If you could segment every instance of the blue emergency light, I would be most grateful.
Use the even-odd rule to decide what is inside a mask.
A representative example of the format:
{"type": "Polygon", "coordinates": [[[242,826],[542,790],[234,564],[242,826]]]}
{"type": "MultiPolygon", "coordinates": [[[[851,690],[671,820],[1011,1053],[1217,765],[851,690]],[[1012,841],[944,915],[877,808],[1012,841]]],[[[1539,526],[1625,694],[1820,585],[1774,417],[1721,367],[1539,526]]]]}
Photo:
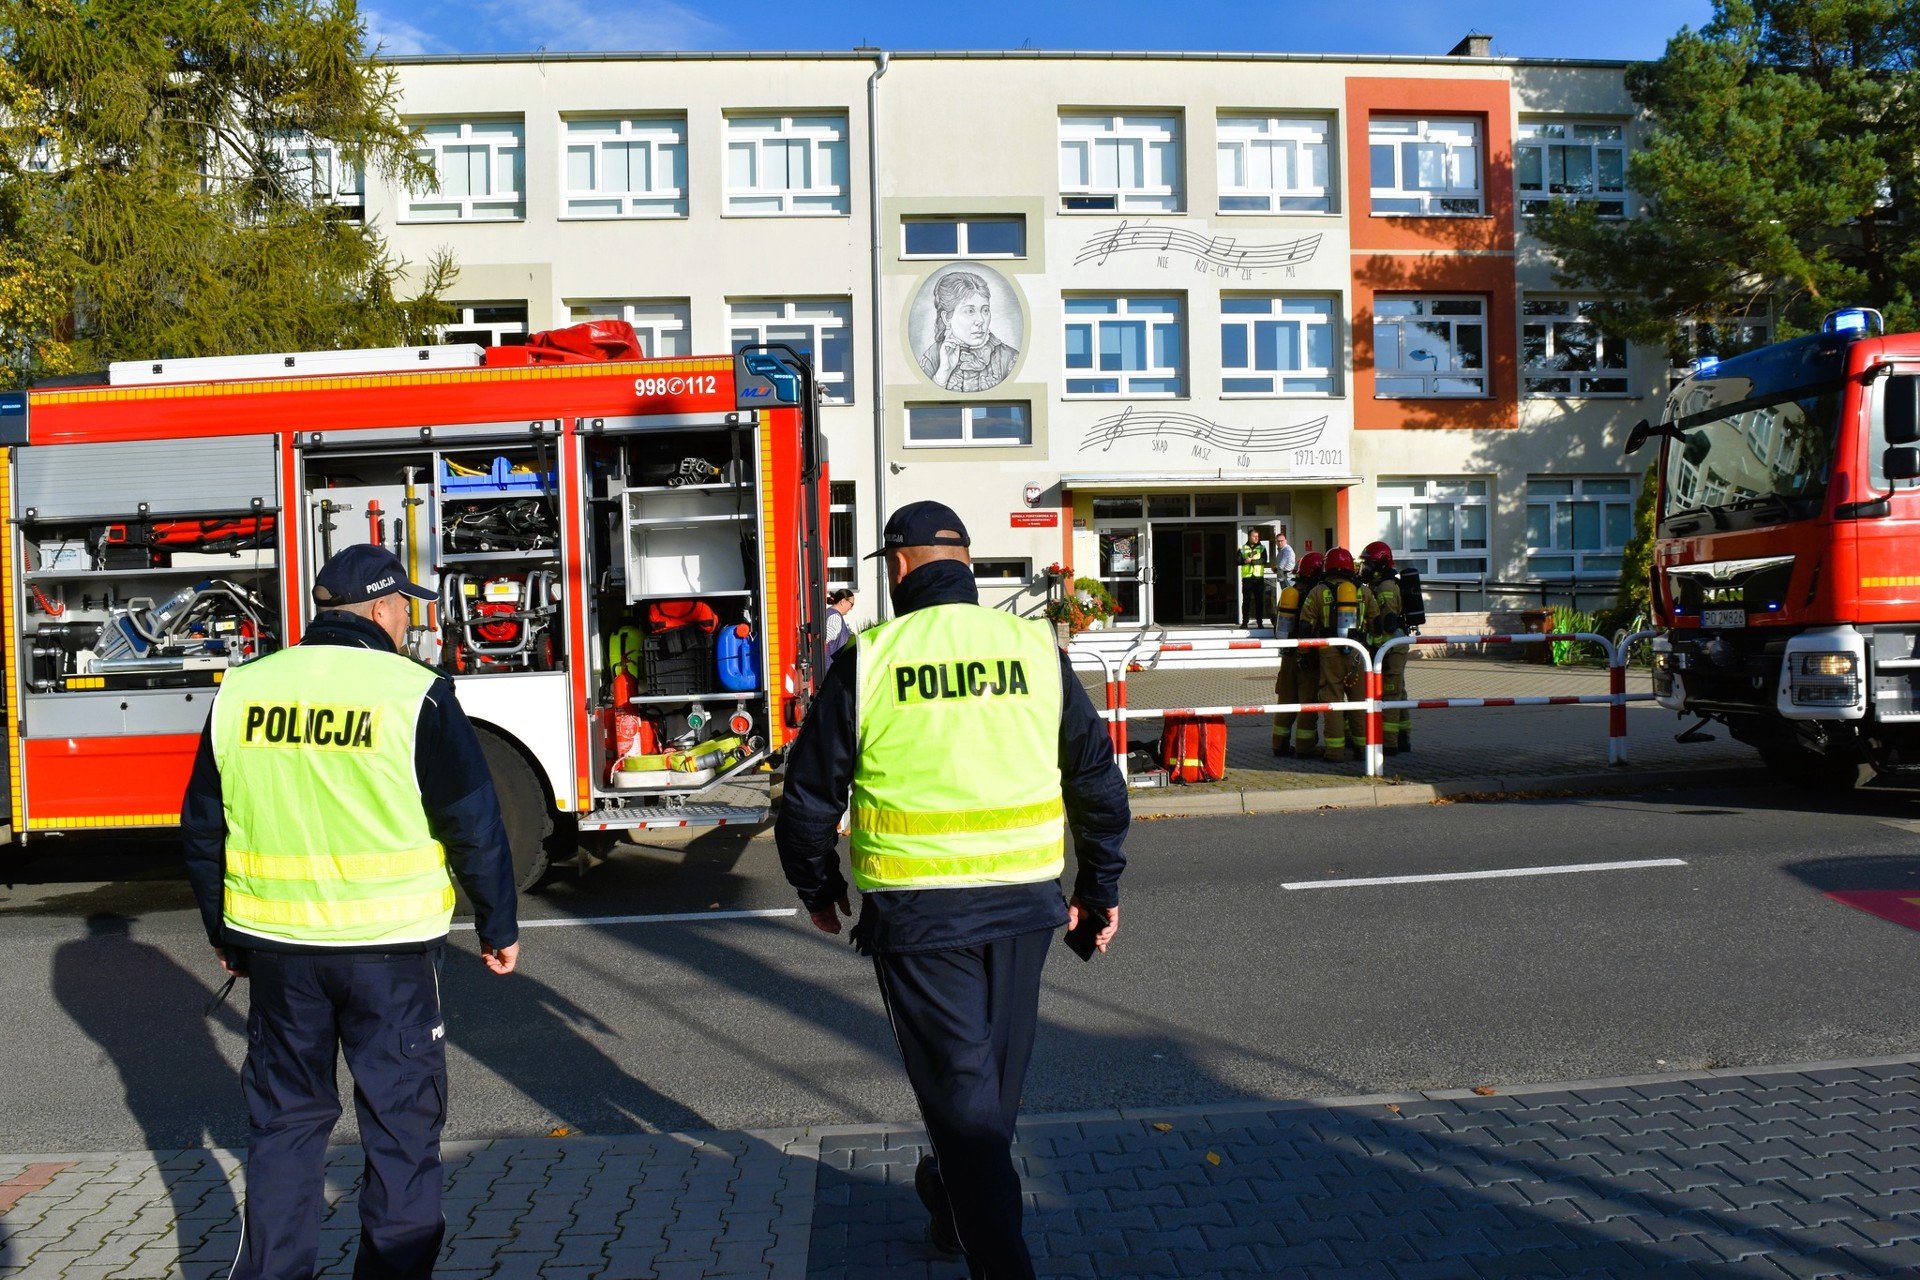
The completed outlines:
{"type": "Polygon", "coordinates": [[[1823,321],[1822,331],[1829,334],[1865,334],[1870,331],[1877,333],[1884,333],[1884,320],[1879,311],[1868,308],[1848,308],[1830,312],[1823,321]]]}
{"type": "Polygon", "coordinates": [[[1721,359],[1715,355],[1706,355],[1695,358],[1688,363],[1688,375],[1710,377],[1717,372],[1721,359]]]}

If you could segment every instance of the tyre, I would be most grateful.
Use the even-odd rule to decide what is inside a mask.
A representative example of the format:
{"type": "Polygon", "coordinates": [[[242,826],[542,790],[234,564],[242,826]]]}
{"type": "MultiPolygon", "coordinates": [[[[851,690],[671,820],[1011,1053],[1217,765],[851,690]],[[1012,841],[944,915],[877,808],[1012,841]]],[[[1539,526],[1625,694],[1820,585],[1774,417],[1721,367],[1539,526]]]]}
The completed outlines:
{"type": "Polygon", "coordinates": [[[1862,765],[1848,758],[1827,756],[1797,745],[1771,745],[1758,748],[1768,771],[1777,779],[1799,790],[1825,794],[1845,793],[1854,789],[1861,781],[1862,765]]]}
{"type": "Polygon", "coordinates": [[[537,886],[549,871],[548,838],[555,827],[544,789],[530,762],[509,741],[486,728],[476,729],[495,787],[512,856],[516,886],[526,892],[537,886]]]}

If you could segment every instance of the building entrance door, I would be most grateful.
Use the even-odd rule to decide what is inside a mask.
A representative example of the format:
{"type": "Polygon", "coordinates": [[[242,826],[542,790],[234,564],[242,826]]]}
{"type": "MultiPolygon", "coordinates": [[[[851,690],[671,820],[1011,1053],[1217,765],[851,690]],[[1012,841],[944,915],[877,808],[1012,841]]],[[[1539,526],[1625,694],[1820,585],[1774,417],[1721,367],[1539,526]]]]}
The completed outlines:
{"type": "Polygon", "coordinates": [[[1119,610],[1112,623],[1118,626],[1139,626],[1150,620],[1143,611],[1147,603],[1143,586],[1151,580],[1144,526],[1138,523],[1103,522],[1097,528],[1099,551],[1098,579],[1118,604],[1119,610]]]}
{"type": "Polygon", "coordinates": [[[1153,594],[1153,618],[1160,625],[1200,625],[1232,623],[1237,619],[1238,567],[1233,544],[1235,529],[1232,523],[1184,524],[1157,524],[1152,525],[1153,594]]]}

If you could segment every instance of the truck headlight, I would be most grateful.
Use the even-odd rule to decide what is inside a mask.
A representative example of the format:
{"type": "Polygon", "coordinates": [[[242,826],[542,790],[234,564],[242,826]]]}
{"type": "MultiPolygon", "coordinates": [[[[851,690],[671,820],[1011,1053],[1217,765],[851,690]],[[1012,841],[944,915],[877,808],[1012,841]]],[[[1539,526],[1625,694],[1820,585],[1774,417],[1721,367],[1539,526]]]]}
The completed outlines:
{"type": "Polygon", "coordinates": [[[1653,690],[1657,697],[1666,698],[1673,696],[1674,666],[1672,652],[1665,650],[1655,650],[1651,656],[1651,678],[1653,690]]]}
{"type": "Polygon", "coordinates": [[[1790,700],[1797,705],[1824,705],[1851,706],[1859,699],[1861,690],[1856,654],[1824,652],[1791,654],[1788,659],[1790,700]]]}

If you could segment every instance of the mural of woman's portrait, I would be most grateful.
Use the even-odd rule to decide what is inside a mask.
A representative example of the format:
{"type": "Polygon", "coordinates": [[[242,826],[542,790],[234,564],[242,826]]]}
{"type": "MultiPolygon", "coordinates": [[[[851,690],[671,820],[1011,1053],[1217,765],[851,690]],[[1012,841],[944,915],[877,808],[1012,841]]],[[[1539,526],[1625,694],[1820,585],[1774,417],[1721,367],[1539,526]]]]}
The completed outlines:
{"type": "Polygon", "coordinates": [[[921,285],[909,316],[909,337],[924,374],[939,387],[954,392],[983,392],[996,387],[1012,374],[1024,336],[1024,311],[1011,285],[995,271],[977,263],[959,262],[939,268],[921,285]]]}

